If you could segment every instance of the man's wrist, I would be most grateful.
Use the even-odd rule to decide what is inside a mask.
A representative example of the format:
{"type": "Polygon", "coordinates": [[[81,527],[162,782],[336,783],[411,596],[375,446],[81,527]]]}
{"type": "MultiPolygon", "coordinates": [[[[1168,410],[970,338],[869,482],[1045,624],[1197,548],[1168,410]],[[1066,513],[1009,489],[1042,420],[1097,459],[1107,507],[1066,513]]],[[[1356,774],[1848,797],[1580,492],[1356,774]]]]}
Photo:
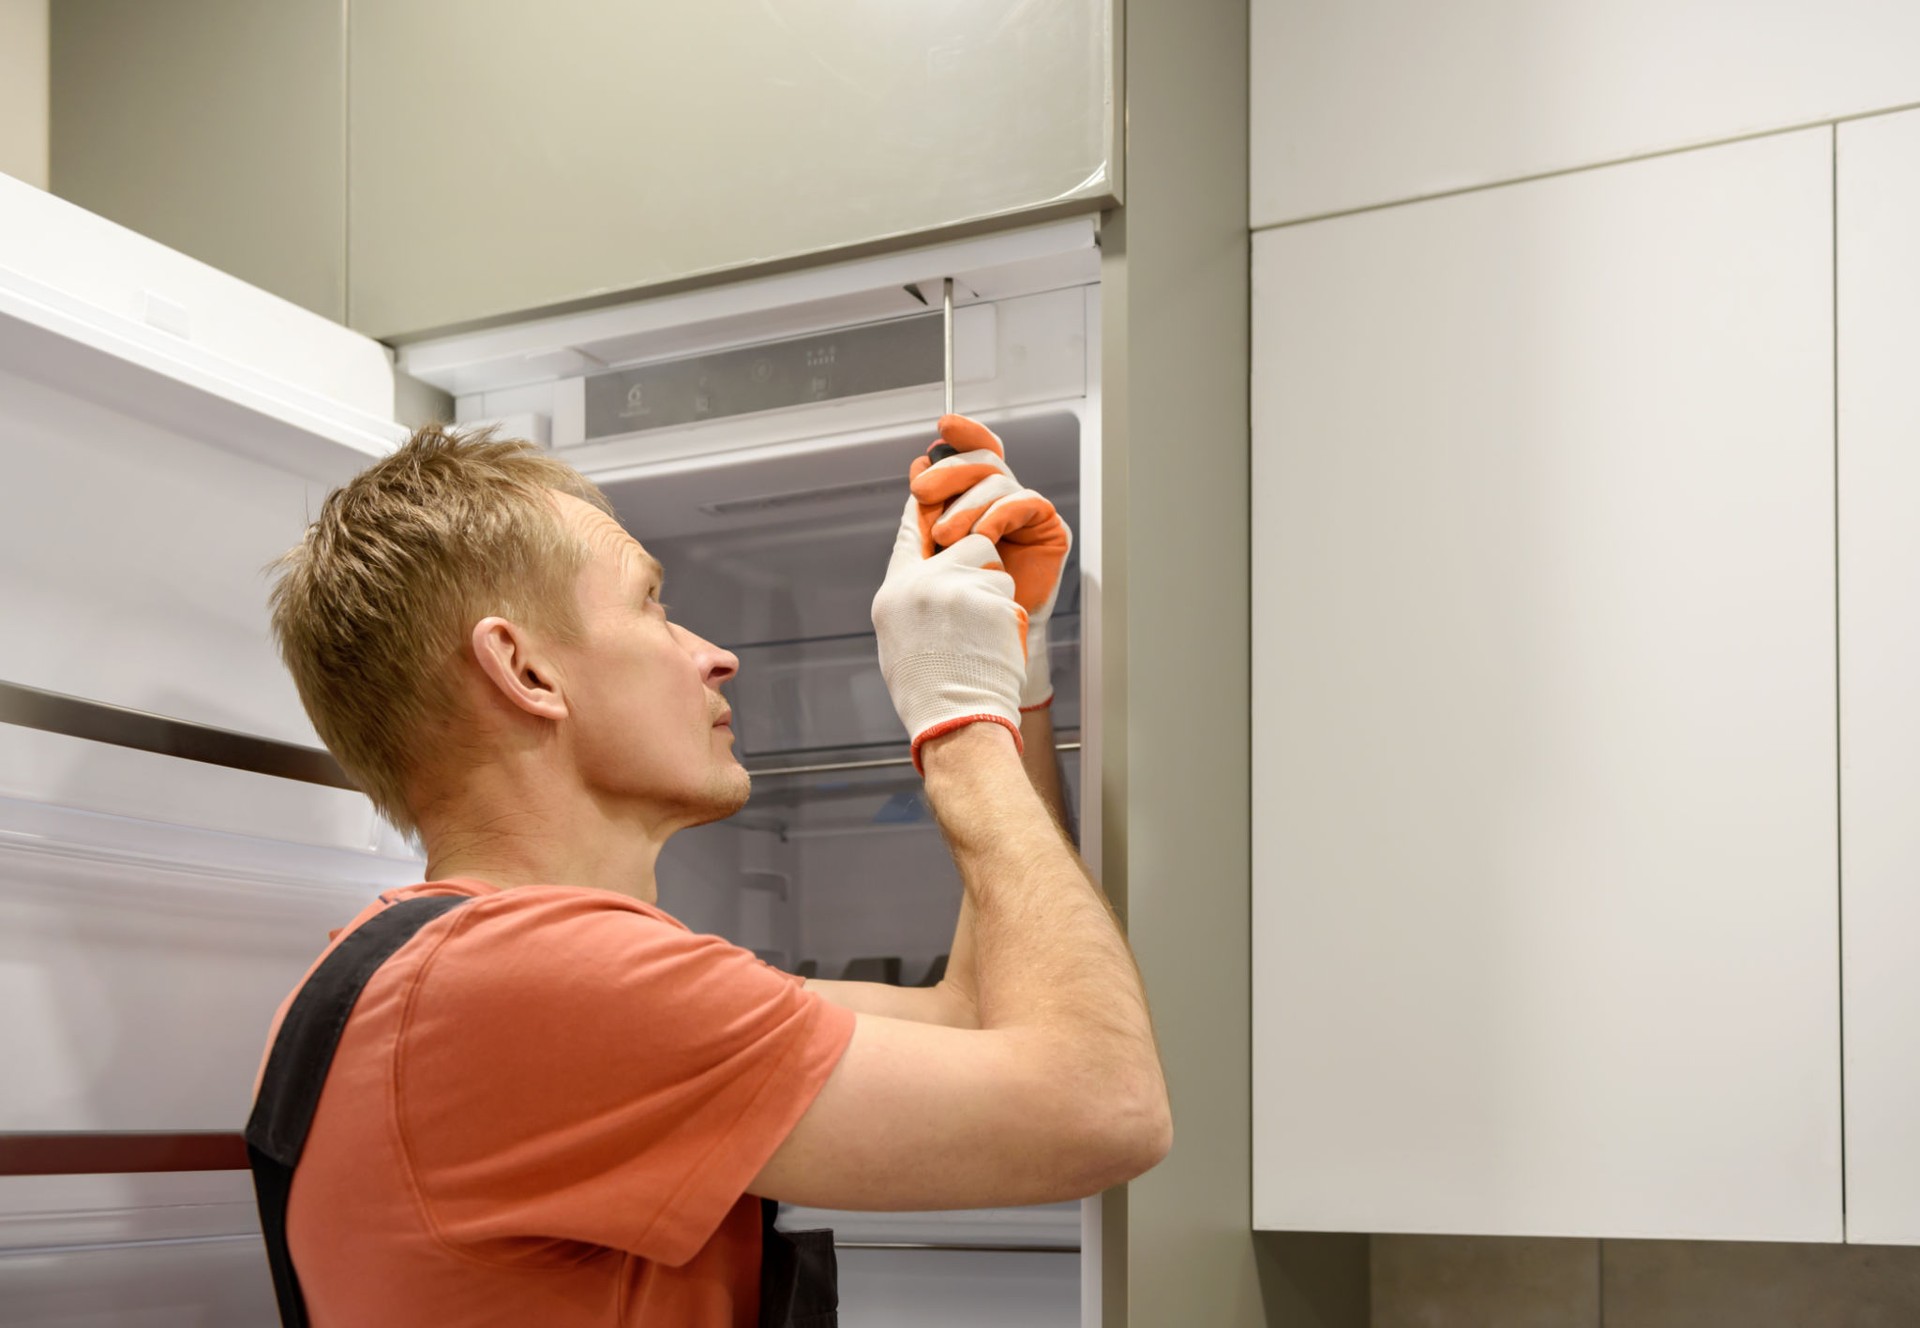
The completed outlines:
{"type": "Polygon", "coordinates": [[[1051,826],[1051,818],[1032,786],[1011,734],[999,723],[975,723],[928,741],[921,748],[925,798],[956,854],[978,854],[1004,848],[1029,809],[1036,825],[1051,826]]]}
{"type": "Polygon", "coordinates": [[[917,754],[924,773],[930,781],[962,771],[985,769],[1004,763],[1014,770],[1021,770],[1019,746],[1011,729],[1002,722],[982,722],[970,723],[920,743],[917,754]]]}

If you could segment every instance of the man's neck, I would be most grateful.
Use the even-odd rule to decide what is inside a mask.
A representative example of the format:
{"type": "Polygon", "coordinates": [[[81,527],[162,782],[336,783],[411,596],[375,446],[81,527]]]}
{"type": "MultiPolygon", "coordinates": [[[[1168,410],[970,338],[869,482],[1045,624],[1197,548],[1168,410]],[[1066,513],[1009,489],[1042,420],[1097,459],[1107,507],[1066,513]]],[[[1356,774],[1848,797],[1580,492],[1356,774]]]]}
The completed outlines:
{"type": "Polygon", "coordinates": [[[655,868],[664,836],[633,814],[610,813],[585,796],[568,799],[543,798],[531,806],[470,797],[422,820],[421,835],[427,850],[427,880],[470,876],[507,889],[536,883],[605,889],[650,903],[657,902],[655,868]]]}

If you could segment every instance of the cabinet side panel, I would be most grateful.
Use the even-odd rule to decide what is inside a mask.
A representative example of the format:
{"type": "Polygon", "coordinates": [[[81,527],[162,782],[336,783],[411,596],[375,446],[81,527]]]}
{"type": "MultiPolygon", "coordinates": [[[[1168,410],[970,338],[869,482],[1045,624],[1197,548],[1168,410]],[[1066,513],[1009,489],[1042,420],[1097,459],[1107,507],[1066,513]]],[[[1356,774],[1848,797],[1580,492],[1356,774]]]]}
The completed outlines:
{"type": "Polygon", "coordinates": [[[1822,129],[1261,234],[1255,239],[1253,412],[1255,1207],[1258,1227],[1403,1232],[1830,1240],[1840,1236],[1830,131],[1822,129]]]}
{"type": "Polygon", "coordinates": [[[1920,112],[1841,126],[1838,135],[1838,269],[1841,727],[1849,1239],[1872,1243],[1920,1243],[1920,1060],[1913,1051],[1920,1020],[1920,895],[1914,887],[1920,867],[1920,528],[1914,516],[1920,495],[1920,255],[1920,112]]]}

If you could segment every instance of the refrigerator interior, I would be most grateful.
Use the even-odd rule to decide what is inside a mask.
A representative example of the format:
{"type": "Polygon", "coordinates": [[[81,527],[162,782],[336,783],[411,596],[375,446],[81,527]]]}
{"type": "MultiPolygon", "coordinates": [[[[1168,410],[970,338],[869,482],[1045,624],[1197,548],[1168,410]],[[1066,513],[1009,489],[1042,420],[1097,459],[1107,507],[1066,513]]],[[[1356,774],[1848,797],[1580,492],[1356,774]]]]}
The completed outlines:
{"type": "MultiPolygon", "coordinates": [[[[836,398],[841,374],[869,381],[882,371],[858,358],[889,327],[908,338],[943,265],[960,266],[955,322],[956,408],[996,429],[1018,476],[1059,503],[1077,535],[1051,638],[1057,695],[1054,716],[1069,797],[1085,816],[1099,805],[1082,778],[1083,704],[1098,661],[1082,658],[1090,590],[1098,584],[1098,531],[1089,527],[1098,486],[1097,251],[1082,225],[971,243],[966,256],[912,255],[881,261],[910,282],[883,285],[867,265],[766,282],[765,305],[719,297],[671,322],[586,316],[408,349],[401,365],[457,392],[461,419],[539,435],[601,485],[627,528],[664,563],[671,616],[740,657],[740,672],[729,684],[739,756],[755,776],[751,800],[735,818],[676,836],[659,864],[661,904],[694,929],[724,935],[790,972],[914,984],[929,981],[950,947],[961,892],[956,870],[919,794],[904,734],[880,676],[869,614],[906,496],[906,468],[929,445],[941,406],[940,380],[836,398]],[[694,373],[718,406],[753,393],[728,376],[770,366],[775,383],[790,352],[832,371],[798,387],[818,397],[728,418],[686,419],[694,373]],[[609,383],[669,418],[659,427],[609,432],[609,383]],[[559,366],[532,383],[526,364],[559,366]]],[[[942,1214],[785,1211],[782,1225],[835,1229],[843,1267],[843,1323],[1011,1324],[1023,1328],[1066,1328],[1100,1318],[1097,1202],[942,1214]]]]}
{"type": "MultiPolygon", "coordinates": [[[[867,479],[818,484],[816,466],[805,456],[766,459],[742,475],[705,474],[660,484],[643,479],[608,487],[625,524],[665,563],[670,611],[684,626],[735,651],[741,668],[726,688],[735,711],[736,754],[755,775],[749,804],[735,817],[675,837],[660,863],[661,904],[695,929],[724,935],[780,967],[813,976],[928,986],[944,969],[962,891],[957,873],[924,800],[879,669],[869,611],[901,514],[907,464],[925,448],[930,434],[923,428],[872,439],[845,466],[867,479]],[[781,498],[772,508],[744,504],[742,489],[781,498]],[[716,517],[714,506],[749,510],[716,517]]],[[[1079,1204],[950,1214],[792,1213],[782,1219],[792,1225],[832,1225],[846,1244],[1000,1246],[1071,1253],[1080,1245],[1079,1204]]],[[[1052,497],[1071,525],[1079,520],[1079,421],[1063,412],[1025,416],[998,427],[1023,480],[1052,497]]],[[[1070,557],[1051,633],[1056,739],[1072,748],[1080,738],[1080,568],[1070,557]]],[[[1078,795],[1078,751],[1060,753],[1070,802],[1078,795]]],[[[1078,1283],[1072,1260],[1059,1260],[1058,1280],[1078,1283]]],[[[1003,1251],[1010,1264],[1026,1262],[1017,1248],[1003,1251]]]]}

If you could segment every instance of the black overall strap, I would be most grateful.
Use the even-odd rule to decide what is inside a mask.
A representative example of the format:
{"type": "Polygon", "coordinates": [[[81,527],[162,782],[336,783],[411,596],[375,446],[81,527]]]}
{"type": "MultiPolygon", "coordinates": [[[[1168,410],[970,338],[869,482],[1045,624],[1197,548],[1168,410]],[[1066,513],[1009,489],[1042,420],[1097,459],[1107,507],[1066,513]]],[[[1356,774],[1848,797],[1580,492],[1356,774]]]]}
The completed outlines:
{"type": "Polygon", "coordinates": [[[837,1328],[838,1286],[834,1236],[831,1230],[779,1231],[774,1227],[779,1205],[771,1199],[762,1199],[762,1256],[758,1328],[837,1328]]]}
{"type": "Polygon", "coordinates": [[[322,961],[292,1001],[271,1049],[245,1136],[267,1252],[284,1328],[308,1328],[310,1321],[286,1240],[286,1216],[294,1170],[299,1161],[343,1030],[364,987],[377,969],[431,920],[471,900],[464,896],[426,896],[395,903],[354,930],[322,961]]]}

